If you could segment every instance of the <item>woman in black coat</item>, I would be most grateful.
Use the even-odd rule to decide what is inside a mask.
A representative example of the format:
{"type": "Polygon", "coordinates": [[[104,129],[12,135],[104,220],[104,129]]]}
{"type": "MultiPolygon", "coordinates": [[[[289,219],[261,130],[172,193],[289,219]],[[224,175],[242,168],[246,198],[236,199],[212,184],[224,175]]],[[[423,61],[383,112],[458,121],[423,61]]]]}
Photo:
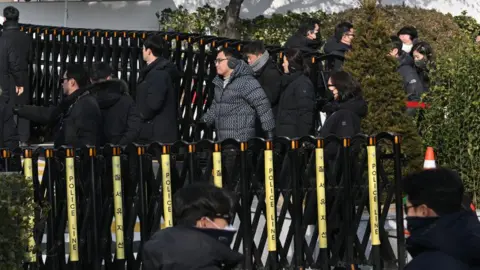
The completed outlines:
{"type": "Polygon", "coordinates": [[[327,114],[327,118],[323,126],[320,131],[320,136],[325,137],[329,135],[334,135],[342,137],[350,137],[355,135],[360,132],[360,120],[365,117],[367,113],[367,103],[363,98],[361,88],[358,82],[348,73],[344,71],[338,71],[331,74],[328,83],[328,88],[332,93],[334,98],[321,109],[327,114]]]}
{"type": "Polygon", "coordinates": [[[431,69],[435,68],[435,57],[433,49],[429,43],[421,41],[415,44],[412,49],[413,55],[415,62],[415,67],[420,78],[425,92],[429,91],[430,85],[430,81],[429,74],[431,69]]]}
{"type": "Polygon", "coordinates": [[[283,59],[283,68],[285,73],[282,77],[282,92],[280,98],[276,122],[276,136],[283,136],[291,138],[296,138],[309,135],[313,135],[315,99],[314,87],[312,82],[306,74],[308,74],[308,67],[304,67],[304,63],[301,51],[293,48],[287,50],[283,59]]]}

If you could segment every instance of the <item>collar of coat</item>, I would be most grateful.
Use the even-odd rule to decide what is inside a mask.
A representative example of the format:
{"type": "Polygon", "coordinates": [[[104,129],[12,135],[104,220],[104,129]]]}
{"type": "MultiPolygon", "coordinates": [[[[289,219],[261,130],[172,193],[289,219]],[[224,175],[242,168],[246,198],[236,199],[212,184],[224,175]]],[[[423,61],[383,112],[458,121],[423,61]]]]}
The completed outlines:
{"type": "Polygon", "coordinates": [[[3,31],[20,31],[20,26],[18,22],[12,21],[5,21],[3,24],[3,31]]]}

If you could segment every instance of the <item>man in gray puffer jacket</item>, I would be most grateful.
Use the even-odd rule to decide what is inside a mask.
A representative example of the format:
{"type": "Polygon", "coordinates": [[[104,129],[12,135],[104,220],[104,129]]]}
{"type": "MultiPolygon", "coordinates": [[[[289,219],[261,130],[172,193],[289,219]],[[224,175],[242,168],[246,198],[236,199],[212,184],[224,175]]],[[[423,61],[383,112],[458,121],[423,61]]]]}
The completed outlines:
{"type": "Polygon", "coordinates": [[[212,104],[202,119],[208,125],[215,124],[217,131],[217,137],[219,141],[231,138],[241,141],[246,141],[255,136],[255,120],[257,115],[260,120],[267,137],[271,138],[275,123],[270,103],[264,91],[258,82],[254,77],[254,73],[251,67],[245,62],[235,57],[235,51],[229,48],[223,48],[219,52],[215,61],[217,74],[213,82],[215,86],[215,95],[212,104]]]}

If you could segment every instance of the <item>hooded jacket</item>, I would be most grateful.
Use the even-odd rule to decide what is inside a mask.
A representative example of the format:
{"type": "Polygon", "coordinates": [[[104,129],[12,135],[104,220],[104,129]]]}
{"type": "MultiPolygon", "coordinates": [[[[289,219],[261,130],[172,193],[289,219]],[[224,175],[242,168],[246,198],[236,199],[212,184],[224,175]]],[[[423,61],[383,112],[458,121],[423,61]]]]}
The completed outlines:
{"type": "Polygon", "coordinates": [[[432,224],[411,232],[411,236],[406,241],[408,252],[412,255],[413,259],[405,268],[405,270],[421,270],[425,269],[448,270],[480,270],[480,223],[476,214],[471,211],[463,211],[441,217],[432,224]]]}
{"type": "Polygon", "coordinates": [[[175,226],[158,232],[145,244],[143,252],[143,270],[222,270],[234,269],[243,259],[243,255],[230,249],[228,245],[220,241],[212,234],[207,230],[198,229],[193,227],[181,226],[175,226]]]}
{"type": "Polygon", "coordinates": [[[179,98],[178,89],[176,86],[180,78],[180,74],[173,63],[162,57],[159,58],[143,68],[140,72],[136,94],[136,102],[139,114],[142,121],[139,139],[141,143],[150,143],[156,141],[163,143],[172,143],[178,140],[178,110],[179,98]]]}
{"type": "Polygon", "coordinates": [[[103,133],[101,137],[101,146],[110,143],[116,145],[127,145],[137,140],[139,133],[141,122],[135,103],[128,93],[128,85],[122,80],[107,80],[93,84],[90,88],[92,95],[96,98],[102,113],[103,123],[103,133]]]}
{"type": "Polygon", "coordinates": [[[224,88],[224,79],[217,75],[213,81],[215,94],[211,105],[208,110],[201,119],[209,125],[214,124],[217,130],[217,136],[220,141],[230,138],[236,139],[240,141],[246,141],[255,136],[255,120],[257,116],[260,120],[264,131],[269,132],[273,130],[275,126],[275,122],[269,101],[264,91],[258,82],[254,77],[253,69],[244,61],[239,61],[231,74],[228,82],[224,88]]]}

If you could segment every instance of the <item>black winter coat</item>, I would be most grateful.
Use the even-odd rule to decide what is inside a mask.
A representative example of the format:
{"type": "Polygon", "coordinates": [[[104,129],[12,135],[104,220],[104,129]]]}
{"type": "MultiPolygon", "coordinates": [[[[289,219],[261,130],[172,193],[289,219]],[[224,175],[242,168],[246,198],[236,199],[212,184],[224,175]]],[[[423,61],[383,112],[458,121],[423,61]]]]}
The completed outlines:
{"type": "Polygon", "coordinates": [[[297,33],[293,35],[286,41],[284,47],[288,49],[291,48],[301,49],[300,50],[306,53],[312,53],[317,51],[322,45],[322,43],[321,38],[319,33],[317,33],[317,39],[315,40],[311,40],[302,35],[302,34],[297,33]]]}
{"type": "Polygon", "coordinates": [[[402,53],[398,59],[399,65],[397,70],[400,74],[402,76],[404,88],[407,94],[407,100],[412,101],[419,101],[424,91],[423,83],[418,74],[414,66],[414,60],[410,55],[406,53],[402,53]]]}
{"type": "MultiPolygon", "coordinates": [[[[23,94],[19,96],[14,91],[10,92],[10,99],[14,100],[15,104],[30,104],[30,87],[28,69],[32,54],[32,38],[27,34],[21,31],[18,22],[6,21],[3,25],[3,30],[2,37],[9,41],[15,49],[16,54],[17,53],[20,68],[22,83],[23,81],[24,90],[23,94]]],[[[10,79],[12,83],[16,80],[12,75],[10,79]]]]}
{"type": "Polygon", "coordinates": [[[320,130],[320,137],[326,137],[332,135],[343,137],[352,137],[360,132],[361,119],[366,116],[368,109],[367,102],[360,96],[356,96],[341,102],[337,101],[332,101],[326,104],[321,110],[327,114],[327,118],[324,124],[320,130]]]}
{"type": "Polygon", "coordinates": [[[161,57],[143,68],[140,73],[136,94],[136,103],[142,123],[140,130],[139,142],[148,143],[156,141],[164,143],[172,143],[178,140],[178,125],[177,121],[178,115],[178,107],[179,99],[178,90],[175,86],[180,77],[179,73],[174,64],[161,57]]]}
{"type": "Polygon", "coordinates": [[[12,110],[12,105],[8,104],[4,104],[0,103],[0,119],[1,123],[0,128],[0,148],[8,148],[12,150],[19,146],[19,138],[14,117],[12,110]]]}
{"type": "MultiPolygon", "coordinates": [[[[275,118],[277,117],[278,105],[282,88],[281,82],[282,74],[275,63],[272,61],[268,61],[263,67],[254,74],[255,77],[258,81],[263,89],[271,105],[272,112],[275,118]]],[[[262,137],[265,135],[262,128],[260,120],[257,117],[256,122],[256,132],[258,137],[262,137]]]]}
{"type": "Polygon", "coordinates": [[[14,45],[8,37],[2,36],[0,39],[0,85],[2,93],[1,94],[1,102],[5,103],[9,102],[12,96],[16,95],[16,91],[15,86],[24,86],[24,81],[21,61],[14,45]]]}
{"type": "Polygon", "coordinates": [[[122,80],[109,80],[93,84],[90,89],[92,95],[96,98],[102,113],[103,121],[103,132],[100,144],[103,145],[110,143],[116,145],[127,145],[137,140],[140,130],[141,120],[137,110],[136,105],[132,98],[128,93],[128,85],[122,80]]]}
{"type": "Polygon", "coordinates": [[[64,98],[58,106],[54,107],[44,107],[28,105],[17,107],[16,112],[19,116],[37,123],[54,126],[53,132],[54,136],[54,146],[57,147],[64,145],[68,145],[78,148],[88,145],[99,146],[99,143],[102,131],[102,117],[100,109],[96,99],[90,93],[87,89],[79,89],[70,95],[64,98]]]}
{"type": "Polygon", "coordinates": [[[329,63],[329,68],[333,71],[338,71],[342,70],[345,56],[346,53],[351,50],[352,46],[337,41],[335,37],[331,37],[333,38],[328,39],[324,47],[324,50],[325,54],[333,56],[332,57],[332,59],[328,61],[329,63]]]}
{"type": "Polygon", "coordinates": [[[165,229],[158,232],[145,244],[143,252],[143,270],[218,270],[223,269],[225,270],[232,269],[242,261],[243,255],[230,249],[230,247],[216,239],[213,235],[209,235],[208,231],[191,227],[178,226],[165,229]]]}
{"type": "Polygon", "coordinates": [[[281,94],[276,122],[276,136],[285,136],[291,138],[295,138],[309,135],[313,135],[314,121],[315,99],[314,87],[310,79],[300,71],[298,71],[291,74],[285,74],[282,78],[282,85],[285,89],[281,94]]]}
{"type": "Polygon", "coordinates": [[[460,212],[441,217],[434,223],[419,229],[413,232],[406,242],[408,252],[412,255],[413,259],[405,268],[405,270],[422,270],[426,269],[445,270],[480,270],[480,225],[477,215],[471,211],[462,211],[460,212]]]}

